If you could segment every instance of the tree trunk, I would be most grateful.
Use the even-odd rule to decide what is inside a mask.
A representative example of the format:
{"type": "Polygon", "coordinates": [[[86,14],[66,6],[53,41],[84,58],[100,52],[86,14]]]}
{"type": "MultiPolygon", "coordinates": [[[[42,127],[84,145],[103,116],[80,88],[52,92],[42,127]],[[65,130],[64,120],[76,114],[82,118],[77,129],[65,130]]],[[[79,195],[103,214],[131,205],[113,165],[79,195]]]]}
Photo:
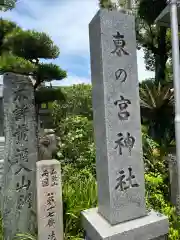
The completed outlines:
{"type": "Polygon", "coordinates": [[[163,83],[165,80],[165,73],[167,58],[168,60],[166,45],[166,36],[167,28],[165,27],[160,27],[159,31],[158,42],[158,46],[157,53],[155,55],[155,82],[158,83],[158,82],[163,83]]]}

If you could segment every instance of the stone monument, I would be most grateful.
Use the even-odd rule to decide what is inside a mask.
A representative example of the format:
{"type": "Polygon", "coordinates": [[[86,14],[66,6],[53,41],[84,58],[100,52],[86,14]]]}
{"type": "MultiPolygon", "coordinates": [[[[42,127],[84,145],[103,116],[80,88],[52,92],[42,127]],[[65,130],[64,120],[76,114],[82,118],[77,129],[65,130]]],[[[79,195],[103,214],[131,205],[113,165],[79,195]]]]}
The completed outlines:
{"type": "Polygon", "coordinates": [[[170,196],[170,200],[173,206],[174,205],[176,208],[176,212],[179,216],[180,214],[180,198],[176,196],[178,196],[178,171],[177,160],[176,153],[176,149],[175,147],[170,149],[170,152],[166,158],[167,163],[168,161],[169,173],[169,178],[170,196]]]}
{"type": "Polygon", "coordinates": [[[4,85],[0,84],[0,136],[4,136],[4,129],[3,124],[4,126],[4,121],[3,106],[3,86],[4,85]]]}
{"type": "Polygon", "coordinates": [[[38,240],[63,240],[63,215],[62,198],[61,175],[61,170],[60,163],[56,160],[44,160],[37,162],[37,199],[38,221],[38,240]]]}
{"type": "Polygon", "coordinates": [[[144,168],[142,153],[142,146],[140,116],[139,95],[137,69],[136,44],[135,27],[134,16],[125,14],[117,11],[99,10],[89,25],[90,37],[91,67],[92,77],[93,99],[94,126],[96,149],[96,164],[98,191],[98,208],[87,210],[82,212],[84,229],[85,229],[87,238],[93,240],[107,239],[118,240],[133,240],[166,239],[166,235],[168,231],[168,218],[153,211],[146,212],[145,201],[144,168]]]}
{"type": "Polygon", "coordinates": [[[3,193],[3,201],[2,205],[3,209],[3,217],[4,239],[8,240],[12,240],[16,233],[29,233],[34,234],[36,225],[36,216],[34,215],[36,202],[36,164],[38,156],[37,151],[37,129],[34,96],[34,89],[29,77],[12,73],[6,73],[4,76],[4,116],[5,138],[5,147],[4,170],[3,193]]]}
{"type": "MultiPolygon", "coordinates": [[[[3,86],[4,85],[0,84],[0,203],[2,199],[2,190],[1,192],[2,188],[3,181],[4,167],[4,149],[5,145],[4,130],[4,120],[3,103],[3,86]]],[[[1,206],[1,202],[0,204],[1,206]]]]}
{"type": "Polygon", "coordinates": [[[0,206],[2,206],[1,204],[3,196],[2,193],[3,180],[4,170],[4,151],[5,143],[5,139],[4,137],[0,137],[0,206]]]}

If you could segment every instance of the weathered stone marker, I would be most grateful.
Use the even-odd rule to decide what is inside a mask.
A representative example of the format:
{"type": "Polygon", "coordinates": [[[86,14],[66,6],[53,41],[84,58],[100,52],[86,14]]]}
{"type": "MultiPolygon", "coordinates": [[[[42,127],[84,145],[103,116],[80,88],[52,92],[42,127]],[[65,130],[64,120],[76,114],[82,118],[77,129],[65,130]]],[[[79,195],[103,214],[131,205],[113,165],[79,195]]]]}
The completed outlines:
{"type": "Polygon", "coordinates": [[[34,98],[34,89],[29,77],[10,73],[6,73],[4,76],[4,112],[5,118],[4,122],[5,130],[5,150],[4,167],[3,206],[4,239],[12,240],[16,233],[20,232],[25,233],[34,233],[36,224],[36,216],[34,215],[36,200],[36,172],[37,150],[37,129],[34,98]]]}
{"type": "Polygon", "coordinates": [[[176,208],[176,212],[179,216],[180,214],[180,199],[178,196],[177,198],[178,192],[178,168],[177,164],[176,151],[175,147],[171,149],[170,150],[171,154],[168,154],[167,158],[166,159],[168,162],[169,171],[170,189],[170,198],[171,202],[176,208]]]}
{"type": "Polygon", "coordinates": [[[133,239],[144,240],[155,239],[160,236],[163,240],[168,231],[168,221],[166,217],[153,212],[147,213],[145,205],[144,167],[142,155],[141,127],[140,122],[140,113],[137,68],[136,47],[135,26],[134,17],[116,11],[100,10],[92,20],[89,27],[90,33],[91,68],[92,76],[93,98],[94,123],[96,148],[96,164],[98,188],[98,209],[91,209],[83,212],[83,224],[88,238],[92,240],[106,239],[135,240],[133,239]]]}
{"type": "Polygon", "coordinates": [[[5,142],[5,138],[1,136],[0,137],[0,190],[2,186],[2,180],[4,169],[4,152],[5,142]]]}
{"type": "Polygon", "coordinates": [[[4,120],[3,105],[3,86],[4,85],[0,84],[0,136],[4,136],[4,120]]]}
{"type": "Polygon", "coordinates": [[[4,151],[5,143],[5,139],[4,137],[0,137],[0,192],[2,189],[3,182],[4,168],[4,151]]]}
{"type": "Polygon", "coordinates": [[[37,162],[37,197],[38,219],[38,240],[63,240],[63,216],[62,199],[61,176],[61,170],[60,163],[56,160],[44,160],[37,162]]]}
{"type": "Polygon", "coordinates": [[[4,169],[4,152],[5,142],[5,138],[1,136],[0,137],[0,206],[2,211],[2,205],[1,205],[3,201],[3,197],[2,190],[3,183],[4,169]]]}

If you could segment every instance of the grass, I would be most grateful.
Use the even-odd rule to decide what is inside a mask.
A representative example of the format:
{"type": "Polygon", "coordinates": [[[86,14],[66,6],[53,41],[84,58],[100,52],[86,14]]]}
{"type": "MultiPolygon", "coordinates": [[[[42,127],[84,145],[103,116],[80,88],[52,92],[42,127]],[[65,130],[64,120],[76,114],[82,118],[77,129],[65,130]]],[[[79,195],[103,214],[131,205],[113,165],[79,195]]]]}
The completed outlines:
{"type": "Polygon", "coordinates": [[[64,225],[64,229],[65,239],[83,239],[83,231],[81,221],[81,216],[80,218],[81,211],[97,206],[97,187],[95,177],[86,169],[81,170],[78,172],[72,169],[71,166],[67,166],[64,170],[63,181],[63,192],[64,214],[64,220],[63,218],[64,225]]]}

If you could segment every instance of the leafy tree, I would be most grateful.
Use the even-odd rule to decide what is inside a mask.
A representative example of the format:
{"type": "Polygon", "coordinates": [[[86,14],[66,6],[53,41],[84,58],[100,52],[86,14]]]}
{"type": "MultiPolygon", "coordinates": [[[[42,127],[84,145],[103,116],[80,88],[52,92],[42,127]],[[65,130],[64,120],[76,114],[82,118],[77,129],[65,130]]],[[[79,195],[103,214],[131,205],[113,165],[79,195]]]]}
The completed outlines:
{"type": "Polygon", "coordinates": [[[1,0],[0,3],[0,9],[1,11],[5,11],[13,9],[15,6],[16,2],[18,2],[18,0],[1,0]]]}
{"type": "Polygon", "coordinates": [[[92,86],[87,84],[79,84],[68,87],[64,87],[63,90],[65,93],[67,99],[66,103],[67,111],[68,114],[78,115],[86,117],[90,120],[94,119],[93,118],[92,102],[92,86]]]}
{"type": "Polygon", "coordinates": [[[65,97],[65,101],[59,101],[61,102],[56,101],[53,105],[53,114],[54,122],[56,126],[60,124],[63,119],[69,116],[79,115],[80,116],[86,117],[90,120],[94,119],[93,118],[92,101],[92,89],[91,85],[81,84],[70,86],[61,88],[62,92],[63,93],[65,97]]]}
{"type": "Polygon", "coordinates": [[[165,80],[166,64],[171,52],[171,44],[170,31],[165,27],[154,25],[155,20],[161,12],[167,5],[167,0],[158,1],[160,0],[154,0],[150,1],[146,0],[140,0],[139,3],[137,12],[140,20],[137,25],[137,29],[136,34],[138,43],[143,47],[145,54],[145,58],[146,68],[151,70],[155,70],[155,81],[158,82],[160,81],[161,83],[165,80]]]}
{"type": "MultiPolygon", "coordinates": [[[[34,31],[24,31],[18,26],[14,23],[6,20],[0,19],[0,69],[1,73],[7,72],[11,72],[29,75],[32,76],[32,81],[34,85],[34,91],[38,90],[36,94],[40,93],[40,90],[46,90],[46,95],[50,94],[51,98],[47,96],[48,101],[57,99],[58,96],[61,100],[62,94],[54,94],[55,90],[51,88],[43,89],[45,88],[42,84],[45,82],[49,82],[53,80],[60,80],[66,77],[66,72],[64,71],[58,66],[51,63],[43,63],[40,59],[56,59],[59,55],[59,51],[58,47],[57,47],[46,33],[41,33],[34,31]]],[[[36,97],[39,99],[39,103],[41,102],[40,97],[36,97]]],[[[58,93],[60,90],[58,88],[58,93]]],[[[43,102],[45,99],[43,97],[43,102]]]]}
{"type": "Polygon", "coordinates": [[[93,130],[92,121],[89,121],[86,117],[78,116],[70,116],[66,118],[65,118],[57,128],[57,133],[60,138],[61,138],[59,151],[58,154],[57,154],[62,163],[67,164],[73,164],[74,167],[78,169],[82,169],[85,167],[91,169],[91,173],[95,173],[95,150],[93,138],[93,130]]]}

